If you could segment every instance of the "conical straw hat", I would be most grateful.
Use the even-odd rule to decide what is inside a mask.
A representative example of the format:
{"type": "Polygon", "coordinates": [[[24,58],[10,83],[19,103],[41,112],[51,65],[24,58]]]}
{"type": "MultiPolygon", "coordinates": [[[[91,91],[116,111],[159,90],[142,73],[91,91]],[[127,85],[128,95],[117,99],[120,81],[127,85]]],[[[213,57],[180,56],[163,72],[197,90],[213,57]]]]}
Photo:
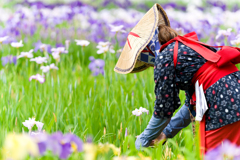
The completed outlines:
{"type": "Polygon", "coordinates": [[[162,7],[158,4],[154,4],[154,5],[143,17],[138,23],[131,31],[128,36],[127,40],[117,63],[113,71],[123,74],[139,72],[144,70],[148,68],[150,65],[144,62],[137,60],[141,52],[148,44],[152,38],[155,32],[155,31],[159,25],[165,25],[170,26],[170,23],[166,14],[162,7]]]}

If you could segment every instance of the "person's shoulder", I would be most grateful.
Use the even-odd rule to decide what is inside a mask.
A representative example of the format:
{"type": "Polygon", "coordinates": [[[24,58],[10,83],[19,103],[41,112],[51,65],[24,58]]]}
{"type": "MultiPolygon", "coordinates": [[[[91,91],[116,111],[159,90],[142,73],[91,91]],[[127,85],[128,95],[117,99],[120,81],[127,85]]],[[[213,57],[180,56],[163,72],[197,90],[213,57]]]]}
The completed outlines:
{"type": "Polygon", "coordinates": [[[175,41],[167,45],[163,48],[161,52],[165,52],[170,50],[174,48],[175,44],[175,41]]]}

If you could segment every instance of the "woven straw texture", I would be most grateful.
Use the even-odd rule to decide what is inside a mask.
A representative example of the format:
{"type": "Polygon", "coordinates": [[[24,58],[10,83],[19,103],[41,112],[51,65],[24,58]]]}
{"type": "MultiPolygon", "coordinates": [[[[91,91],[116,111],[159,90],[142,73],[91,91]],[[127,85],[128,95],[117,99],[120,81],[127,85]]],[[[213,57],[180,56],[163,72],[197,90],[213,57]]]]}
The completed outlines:
{"type": "Polygon", "coordinates": [[[117,72],[123,74],[140,72],[146,69],[150,66],[146,63],[137,60],[137,58],[143,49],[145,48],[152,38],[156,29],[159,25],[165,25],[170,26],[170,25],[169,21],[165,12],[159,4],[155,4],[143,17],[138,23],[132,30],[131,32],[137,35],[138,36],[136,36],[129,34],[128,37],[128,41],[126,42],[122,52],[116,65],[114,69],[117,72]]]}

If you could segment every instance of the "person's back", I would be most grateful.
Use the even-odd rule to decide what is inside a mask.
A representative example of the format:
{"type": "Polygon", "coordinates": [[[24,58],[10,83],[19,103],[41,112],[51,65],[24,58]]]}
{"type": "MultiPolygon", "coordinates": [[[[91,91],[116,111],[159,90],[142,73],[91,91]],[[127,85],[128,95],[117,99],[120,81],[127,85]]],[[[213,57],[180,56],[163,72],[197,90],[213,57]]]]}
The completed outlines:
{"type": "MultiPolygon", "coordinates": [[[[160,99],[156,101],[156,103],[155,107],[156,117],[164,117],[161,115],[166,115],[166,117],[170,117],[169,112],[173,113],[175,109],[179,107],[178,102],[177,102],[179,89],[186,91],[186,98],[185,105],[190,106],[190,101],[192,105],[196,104],[191,100],[192,95],[194,91],[194,86],[192,83],[192,79],[194,75],[198,70],[206,61],[200,54],[180,42],[179,45],[177,62],[176,69],[174,68],[173,59],[173,53],[175,42],[173,42],[166,47],[162,52],[160,52],[155,61],[154,78],[156,82],[155,93],[160,99]],[[168,110],[170,105],[172,109],[168,110]],[[169,98],[166,98],[167,94],[169,98]],[[162,106],[168,106],[163,108],[162,106]]],[[[240,120],[239,112],[240,106],[240,93],[239,95],[240,87],[240,72],[235,72],[222,78],[216,83],[207,89],[205,95],[207,103],[208,103],[209,109],[205,114],[206,120],[206,131],[218,128],[235,122],[240,120]]]]}
{"type": "MultiPolygon", "coordinates": [[[[155,60],[154,74],[154,78],[156,85],[155,90],[156,98],[154,110],[154,117],[159,119],[170,118],[175,110],[180,106],[179,93],[179,89],[186,90],[186,98],[185,105],[191,108],[196,105],[197,109],[197,114],[196,119],[202,122],[200,126],[202,136],[201,145],[207,149],[215,148],[218,145],[225,139],[229,140],[233,143],[240,145],[240,136],[238,135],[240,123],[240,99],[239,101],[240,95],[240,71],[234,66],[235,61],[234,57],[239,57],[240,53],[238,48],[225,47],[215,53],[217,51],[210,47],[205,48],[201,45],[204,43],[196,41],[197,37],[194,32],[188,34],[182,37],[176,36],[170,39],[165,35],[173,35],[174,31],[170,27],[164,26],[159,26],[160,30],[164,30],[171,33],[170,34],[159,31],[159,42],[164,45],[155,60]],[[216,62],[207,60],[204,58],[212,54],[216,58],[221,57],[216,62]],[[235,129],[228,130],[230,124],[235,129]],[[203,85],[202,89],[197,85],[203,85]],[[233,54],[235,56],[228,56],[229,54],[233,54]],[[197,81],[201,80],[201,84],[197,81]],[[190,35],[195,38],[189,37],[190,35]],[[205,53],[202,52],[204,49],[205,53]]],[[[237,59],[236,63],[239,63],[237,59]]]]}

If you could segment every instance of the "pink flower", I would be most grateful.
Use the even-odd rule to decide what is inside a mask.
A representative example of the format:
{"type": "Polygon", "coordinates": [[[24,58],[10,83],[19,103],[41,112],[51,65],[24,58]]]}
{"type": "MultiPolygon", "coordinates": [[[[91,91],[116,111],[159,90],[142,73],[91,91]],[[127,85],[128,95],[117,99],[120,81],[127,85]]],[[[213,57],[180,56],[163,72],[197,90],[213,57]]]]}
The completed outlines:
{"type": "Polygon", "coordinates": [[[76,44],[84,47],[89,45],[91,43],[89,41],[85,40],[75,40],[76,44]]]}
{"type": "Polygon", "coordinates": [[[132,111],[132,114],[138,116],[142,115],[143,112],[144,114],[144,112],[148,114],[149,114],[149,111],[145,108],[141,107],[138,109],[134,109],[136,110],[132,111]]]}
{"type": "Polygon", "coordinates": [[[222,36],[227,37],[231,35],[232,28],[228,28],[227,30],[219,30],[217,36],[216,35],[216,40],[217,40],[222,36]]]}
{"type": "Polygon", "coordinates": [[[33,126],[34,126],[36,121],[35,122],[35,118],[29,118],[29,120],[25,120],[25,122],[23,122],[23,125],[29,129],[30,130],[31,130],[33,126]]]}
{"type": "Polygon", "coordinates": [[[149,114],[149,112],[146,108],[140,107],[139,111],[140,109],[142,113],[143,112],[144,114],[144,112],[148,114],[149,114]]]}
{"type": "Polygon", "coordinates": [[[52,55],[54,59],[58,62],[60,62],[60,54],[57,52],[53,52],[52,55]]]}
{"type": "Polygon", "coordinates": [[[51,50],[52,52],[56,52],[60,54],[63,53],[68,53],[68,51],[64,49],[66,48],[64,47],[60,47],[56,48],[52,48],[51,50]]]}
{"type": "Polygon", "coordinates": [[[58,67],[54,65],[56,64],[53,63],[51,64],[49,65],[51,66],[41,66],[40,68],[44,73],[48,72],[52,69],[58,70],[58,67]]]}
{"type": "Polygon", "coordinates": [[[111,31],[111,32],[115,32],[118,33],[119,32],[126,33],[126,32],[123,28],[125,27],[123,25],[115,26],[110,24],[109,27],[110,25],[111,31]]]}
{"type": "Polygon", "coordinates": [[[138,109],[134,109],[136,110],[132,111],[132,114],[138,116],[140,116],[142,113],[142,111],[138,109]]]}
{"type": "Polygon", "coordinates": [[[43,131],[42,130],[42,126],[43,128],[44,123],[37,121],[35,123],[37,127],[39,132],[43,131]]]}
{"type": "Polygon", "coordinates": [[[46,63],[47,62],[47,58],[45,57],[38,56],[40,57],[36,57],[29,60],[32,61],[34,61],[38,64],[46,63]]]}
{"type": "Polygon", "coordinates": [[[5,37],[0,37],[0,43],[1,43],[7,40],[8,38],[8,36],[3,36],[5,37]]]}
{"type": "Polygon", "coordinates": [[[33,81],[31,80],[34,79],[40,82],[40,83],[44,83],[45,81],[45,80],[44,76],[39,75],[41,74],[37,74],[32,76],[29,78],[29,81],[33,81]]]}
{"type": "Polygon", "coordinates": [[[21,53],[18,57],[17,55],[17,59],[25,57],[26,58],[33,58],[33,54],[31,53],[33,53],[33,49],[32,49],[28,52],[21,52],[21,53]]]}

